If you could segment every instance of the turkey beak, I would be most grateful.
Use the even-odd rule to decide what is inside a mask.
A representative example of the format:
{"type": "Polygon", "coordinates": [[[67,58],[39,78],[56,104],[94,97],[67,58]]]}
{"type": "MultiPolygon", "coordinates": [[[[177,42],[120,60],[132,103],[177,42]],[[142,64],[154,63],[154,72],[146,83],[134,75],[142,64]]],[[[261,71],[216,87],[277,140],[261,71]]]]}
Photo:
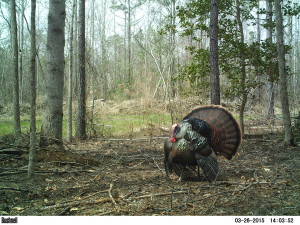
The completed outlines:
{"type": "Polygon", "coordinates": [[[178,124],[173,124],[172,127],[172,134],[170,140],[170,142],[174,143],[175,141],[176,143],[176,138],[175,137],[179,130],[179,128],[178,124]]]}

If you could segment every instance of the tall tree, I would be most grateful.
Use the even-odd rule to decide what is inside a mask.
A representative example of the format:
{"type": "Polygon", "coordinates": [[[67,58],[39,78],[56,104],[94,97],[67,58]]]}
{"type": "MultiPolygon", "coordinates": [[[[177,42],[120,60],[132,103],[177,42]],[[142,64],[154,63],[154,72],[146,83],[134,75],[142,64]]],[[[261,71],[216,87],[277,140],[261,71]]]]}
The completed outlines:
{"type": "Polygon", "coordinates": [[[65,9],[65,0],[58,1],[56,0],[50,0],[49,3],[48,26],[47,37],[47,44],[46,48],[47,54],[47,65],[46,92],[46,97],[44,117],[41,132],[40,144],[43,145],[54,144],[52,143],[60,144],[62,141],[63,105],[63,97],[64,75],[64,57],[65,35],[65,18],[66,14],[65,9]]]}
{"type": "MultiPolygon", "coordinates": [[[[175,29],[176,13],[176,0],[172,0],[166,4],[170,4],[169,8],[170,20],[169,25],[171,29],[170,28],[169,37],[169,44],[170,48],[171,60],[169,68],[170,74],[170,83],[171,95],[172,97],[176,97],[178,87],[178,83],[174,80],[172,78],[176,77],[176,70],[175,72],[176,66],[176,59],[175,55],[176,41],[175,29]]],[[[161,64],[161,59],[160,62],[161,64]]]]}
{"type": "Polygon", "coordinates": [[[124,43],[125,48],[124,55],[125,57],[123,61],[124,63],[124,68],[126,68],[126,70],[124,73],[127,77],[122,78],[129,84],[132,84],[133,80],[133,48],[133,30],[134,24],[138,24],[136,20],[134,20],[135,16],[136,9],[142,5],[145,1],[146,0],[120,0],[118,1],[113,1],[112,4],[111,8],[115,10],[119,10],[123,11],[125,16],[124,19],[125,24],[124,35],[125,36],[124,43]]]}
{"type": "MultiPolygon", "coordinates": [[[[107,86],[108,68],[108,56],[106,40],[106,33],[107,25],[106,16],[107,6],[107,2],[106,0],[102,0],[101,5],[102,13],[101,11],[100,22],[100,28],[101,32],[100,37],[101,48],[100,69],[100,93],[98,93],[102,98],[106,99],[107,90],[107,86]]],[[[95,32],[93,28],[92,46],[95,46],[95,41],[94,43],[95,37],[95,32]]],[[[95,62],[94,57],[92,57],[92,61],[93,67],[95,66],[95,62]]],[[[94,92],[93,94],[93,98],[96,96],[94,92]]],[[[93,79],[96,75],[96,74],[95,72],[93,77],[93,79]]]]}
{"type": "Polygon", "coordinates": [[[36,23],[35,19],[36,15],[36,0],[31,0],[31,52],[30,69],[31,79],[30,83],[31,99],[30,120],[30,148],[29,157],[28,172],[28,176],[29,178],[33,176],[34,172],[36,153],[36,23]]]}
{"type": "Polygon", "coordinates": [[[210,13],[210,81],[211,103],[213,104],[220,105],[220,90],[219,73],[218,52],[218,0],[211,0],[210,13]]]}
{"type": "Polygon", "coordinates": [[[78,43],[79,44],[78,49],[79,54],[78,57],[78,66],[79,66],[78,70],[79,74],[78,75],[79,79],[78,84],[78,111],[77,126],[76,135],[79,139],[83,139],[87,137],[86,130],[86,86],[85,65],[85,0],[79,0],[79,22],[78,43]]]}
{"type": "Polygon", "coordinates": [[[294,139],[291,127],[291,121],[290,114],[288,97],[287,88],[287,82],[286,65],[285,56],[284,35],[283,20],[282,16],[281,5],[281,1],[279,0],[275,0],[274,3],[275,8],[276,24],[276,33],[277,43],[278,61],[279,79],[280,95],[280,99],[282,111],[283,120],[285,137],[284,142],[289,145],[294,145],[294,139]]]}
{"type": "MultiPolygon", "coordinates": [[[[257,49],[258,53],[260,52],[261,44],[261,24],[260,19],[261,21],[260,14],[260,2],[261,1],[257,0],[257,8],[256,17],[256,21],[257,37],[256,35],[257,49]]],[[[258,64],[256,67],[255,65],[255,72],[257,77],[256,78],[259,84],[261,83],[261,79],[260,72],[258,64]]],[[[259,100],[261,100],[262,90],[262,86],[260,85],[258,85],[257,90],[257,95],[259,100]]],[[[259,56],[258,54],[259,58],[261,58],[260,54],[259,56]]]]}
{"type": "Polygon", "coordinates": [[[67,141],[71,142],[72,140],[72,117],[72,85],[73,77],[74,55],[73,51],[74,45],[74,22],[76,6],[77,1],[75,0],[73,0],[72,15],[71,23],[70,36],[70,47],[69,54],[70,58],[69,71],[68,90],[68,122],[67,137],[67,141]]]}
{"type": "MultiPolygon", "coordinates": [[[[267,103],[266,114],[268,119],[274,118],[275,115],[274,112],[275,95],[274,90],[274,79],[272,79],[273,75],[273,71],[270,69],[267,71],[269,79],[267,82],[267,96],[268,94],[267,103]]],[[[272,29],[272,25],[273,10],[272,1],[270,0],[266,0],[266,14],[267,28],[266,33],[267,43],[271,46],[273,41],[272,40],[273,34],[272,29]]]]}
{"type": "MultiPolygon", "coordinates": [[[[240,88],[242,95],[242,100],[241,105],[239,111],[239,120],[241,128],[242,133],[244,133],[244,113],[246,105],[247,100],[246,81],[246,75],[247,77],[246,70],[246,62],[245,55],[242,47],[239,50],[240,54],[240,58],[239,62],[241,69],[241,75],[240,88]]],[[[243,26],[241,18],[241,11],[240,0],[236,0],[236,17],[238,28],[240,40],[241,45],[243,45],[245,40],[244,39],[244,35],[243,26]]]]}
{"type": "Polygon", "coordinates": [[[20,103],[22,104],[23,94],[24,73],[23,66],[24,46],[24,20],[25,14],[24,16],[25,8],[25,1],[21,0],[22,1],[19,1],[20,6],[19,21],[19,43],[19,82],[20,99],[20,103]]]}
{"type": "Polygon", "coordinates": [[[16,14],[16,2],[15,0],[11,0],[10,3],[11,33],[12,46],[13,54],[13,65],[12,72],[14,77],[13,82],[14,80],[14,89],[13,87],[14,95],[13,99],[14,105],[13,103],[14,115],[14,129],[16,142],[20,142],[21,138],[21,134],[20,115],[19,92],[19,87],[18,58],[18,36],[16,14]]]}
{"type": "Polygon", "coordinates": [[[127,4],[128,22],[127,26],[128,32],[127,30],[128,38],[128,82],[131,83],[132,83],[133,80],[132,75],[132,42],[132,23],[132,8],[130,2],[130,0],[127,0],[127,4]]]}

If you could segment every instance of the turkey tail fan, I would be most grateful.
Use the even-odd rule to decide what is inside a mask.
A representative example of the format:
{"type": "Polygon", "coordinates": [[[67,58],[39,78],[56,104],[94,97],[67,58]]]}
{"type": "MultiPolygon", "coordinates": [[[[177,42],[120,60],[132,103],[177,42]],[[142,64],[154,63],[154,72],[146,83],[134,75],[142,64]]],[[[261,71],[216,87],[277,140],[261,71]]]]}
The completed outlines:
{"type": "Polygon", "coordinates": [[[241,141],[241,132],[240,127],[238,123],[230,112],[225,108],[221,106],[217,105],[207,105],[195,109],[190,112],[184,119],[198,118],[207,122],[210,126],[212,130],[211,139],[211,145],[215,153],[223,155],[225,158],[230,159],[234,156],[238,149],[240,145],[241,141]]]}

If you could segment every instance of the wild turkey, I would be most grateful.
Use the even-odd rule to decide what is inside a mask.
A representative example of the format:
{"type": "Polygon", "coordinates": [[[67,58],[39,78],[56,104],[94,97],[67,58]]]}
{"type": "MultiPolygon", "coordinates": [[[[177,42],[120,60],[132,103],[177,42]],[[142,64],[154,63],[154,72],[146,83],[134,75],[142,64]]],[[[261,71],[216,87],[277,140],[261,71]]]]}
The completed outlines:
{"type": "Polygon", "coordinates": [[[172,131],[171,138],[166,139],[164,146],[165,156],[164,163],[167,176],[174,170],[175,174],[183,178],[191,177],[196,175],[200,178],[199,168],[201,168],[206,178],[210,181],[212,181],[216,179],[219,170],[216,155],[222,155],[229,160],[234,156],[238,149],[241,142],[241,133],[239,125],[230,112],[225,107],[214,105],[208,105],[194,109],[177,124],[172,125],[172,131]]]}

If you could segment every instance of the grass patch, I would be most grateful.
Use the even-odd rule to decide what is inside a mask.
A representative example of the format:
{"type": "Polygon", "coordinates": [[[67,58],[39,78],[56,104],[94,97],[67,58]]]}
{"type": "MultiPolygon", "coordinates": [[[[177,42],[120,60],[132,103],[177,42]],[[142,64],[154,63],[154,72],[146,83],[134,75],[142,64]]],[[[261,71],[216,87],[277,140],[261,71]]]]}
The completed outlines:
{"type": "Polygon", "coordinates": [[[101,135],[106,136],[111,136],[128,135],[133,134],[139,132],[143,129],[158,127],[169,126],[171,125],[171,120],[170,115],[166,114],[148,114],[146,115],[115,115],[104,118],[99,120],[95,120],[95,127],[97,132],[99,131],[101,135]]]}
{"type": "MultiPolygon", "coordinates": [[[[13,134],[14,132],[14,126],[13,119],[9,118],[11,119],[0,120],[0,136],[2,135],[9,134],[13,134]]],[[[21,118],[21,127],[22,133],[29,134],[30,128],[30,120],[28,119],[23,118],[22,120],[21,118]]],[[[40,132],[40,128],[42,123],[41,119],[37,119],[36,124],[37,128],[37,132],[40,132]]]]}
{"type": "MultiPolygon", "coordinates": [[[[130,135],[138,132],[143,129],[155,127],[171,126],[171,119],[169,114],[156,114],[134,115],[118,115],[113,115],[102,118],[94,118],[94,128],[96,132],[96,135],[109,136],[130,135]]],[[[0,135],[10,134],[14,134],[14,124],[12,118],[9,118],[0,120],[0,135]]],[[[21,120],[21,127],[22,133],[29,134],[30,128],[30,121],[28,117],[22,117],[21,120]]],[[[63,126],[63,138],[66,138],[67,132],[67,117],[64,117],[63,126]]],[[[37,121],[37,132],[39,132],[42,124],[42,118],[38,116],[37,121]]],[[[87,132],[89,135],[91,126],[90,121],[89,120],[87,123],[87,132]]],[[[73,119],[73,136],[75,135],[76,123],[73,119]]]]}

